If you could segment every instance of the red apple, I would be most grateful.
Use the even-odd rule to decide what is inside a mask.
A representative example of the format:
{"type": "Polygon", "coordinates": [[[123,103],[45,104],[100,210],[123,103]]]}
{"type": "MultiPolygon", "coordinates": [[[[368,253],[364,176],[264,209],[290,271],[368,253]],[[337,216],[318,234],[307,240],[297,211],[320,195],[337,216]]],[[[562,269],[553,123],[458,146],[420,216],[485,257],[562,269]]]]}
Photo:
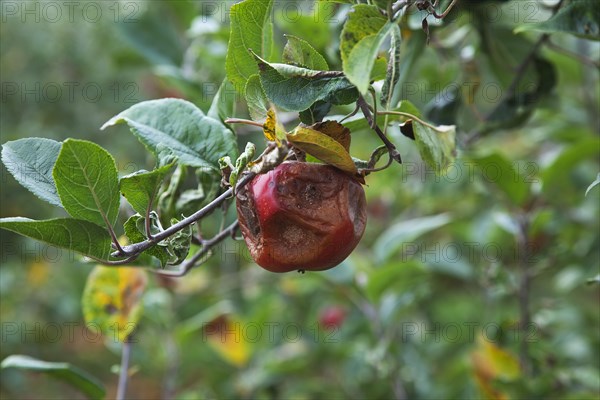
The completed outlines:
{"type": "Polygon", "coordinates": [[[261,267],[273,272],[286,272],[294,270],[326,270],[338,265],[354,250],[363,235],[367,219],[365,193],[360,183],[350,176],[331,166],[322,164],[290,161],[283,163],[268,173],[257,176],[237,193],[237,210],[241,230],[252,257],[261,267]]]}

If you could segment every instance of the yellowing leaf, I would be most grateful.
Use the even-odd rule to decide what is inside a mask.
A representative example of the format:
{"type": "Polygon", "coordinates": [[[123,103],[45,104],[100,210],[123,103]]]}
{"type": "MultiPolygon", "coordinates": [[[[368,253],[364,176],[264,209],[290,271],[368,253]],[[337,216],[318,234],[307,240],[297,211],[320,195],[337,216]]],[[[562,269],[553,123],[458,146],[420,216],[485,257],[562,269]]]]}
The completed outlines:
{"type": "Polygon", "coordinates": [[[33,262],[28,266],[27,275],[27,280],[29,285],[33,287],[37,287],[41,286],[46,282],[48,275],[49,268],[48,263],[44,262],[33,262]]]}
{"type": "Polygon", "coordinates": [[[336,121],[325,121],[316,123],[310,126],[310,128],[325,134],[340,143],[348,152],[350,151],[351,137],[351,133],[349,129],[345,127],[341,124],[336,121]]]}
{"type": "Polygon", "coordinates": [[[267,117],[265,122],[263,125],[263,133],[267,140],[277,143],[277,147],[281,145],[281,140],[285,138],[285,130],[278,120],[275,110],[271,107],[267,112],[267,117]]]}
{"type": "Polygon", "coordinates": [[[235,366],[240,367],[244,366],[248,362],[250,355],[250,347],[240,321],[224,316],[220,316],[205,327],[203,334],[211,348],[215,350],[224,360],[235,366]]]}
{"type": "Polygon", "coordinates": [[[293,133],[287,135],[287,140],[296,147],[315,157],[323,162],[331,165],[343,171],[353,175],[357,173],[357,169],[350,155],[343,145],[325,134],[310,128],[304,127],[297,127],[293,133]]]}
{"type": "Polygon", "coordinates": [[[82,300],[82,306],[86,324],[100,329],[102,333],[116,340],[123,341],[134,331],[141,315],[142,309],[140,300],[147,283],[147,278],[144,270],[138,268],[118,267],[120,268],[97,266],[88,277],[82,300]]]}
{"type": "Polygon", "coordinates": [[[493,381],[497,379],[505,381],[511,381],[520,377],[520,368],[519,363],[515,356],[497,346],[488,340],[480,339],[478,347],[471,355],[474,371],[475,378],[482,393],[486,399],[503,400],[508,398],[506,394],[494,387],[493,381]]]}

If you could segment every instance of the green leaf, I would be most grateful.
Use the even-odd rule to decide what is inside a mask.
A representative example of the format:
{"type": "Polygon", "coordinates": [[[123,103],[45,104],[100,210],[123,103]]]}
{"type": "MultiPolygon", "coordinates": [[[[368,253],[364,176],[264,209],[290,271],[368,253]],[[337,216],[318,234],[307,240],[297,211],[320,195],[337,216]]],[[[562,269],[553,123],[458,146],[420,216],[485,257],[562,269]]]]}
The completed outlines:
{"type": "Polygon", "coordinates": [[[553,64],[542,58],[534,58],[532,65],[536,76],[536,84],[530,83],[528,87],[517,89],[514,94],[506,98],[492,110],[486,118],[486,122],[482,130],[482,134],[493,130],[502,128],[506,129],[515,127],[524,123],[531,115],[540,101],[544,100],[551,93],[558,81],[556,69],[553,64]]]}
{"type": "Polygon", "coordinates": [[[456,85],[447,90],[443,96],[437,95],[425,106],[425,114],[428,120],[436,124],[449,125],[454,124],[456,121],[458,112],[462,103],[461,100],[459,86],[456,85]]]}
{"type": "Polygon", "coordinates": [[[591,39],[596,41],[600,40],[600,8],[597,0],[573,0],[554,15],[545,21],[537,23],[520,25],[515,29],[515,33],[527,31],[536,31],[548,33],[566,32],[582,38],[591,39]]]}
{"type": "Polygon", "coordinates": [[[266,95],[276,106],[289,111],[304,111],[318,101],[326,101],[336,104],[348,104],[356,101],[358,95],[355,88],[344,76],[342,72],[334,71],[318,71],[301,68],[285,64],[270,64],[255,55],[260,71],[260,79],[266,95]]]}
{"type": "Polygon", "coordinates": [[[330,102],[318,101],[306,110],[300,112],[299,115],[300,119],[304,124],[311,125],[315,123],[323,120],[327,115],[331,109],[332,105],[330,102]]]}
{"type": "Polygon", "coordinates": [[[47,362],[24,355],[12,355],[5,358],[0,365],[0,369],[15,368],[28,371],[43,372],[56,379],[63,381],[92,399],[104,399],[106,392],[103,384],[85,371],[69,363],[59,362],[47,362]]]}
{"type": "Polygon", "coordinates": [[[370,84],[371,74],[379,50],[388,35],[396,24],[389,22],[386,17],[382,15],[376,6],[365,5],[361,4],[353,7],[349,14],[341,34],[340,46],[343,68],[345,74],[350,82],[354,84],[363,95],[367,93],[370,84]]]}
{"type": "Polygon", "coordinates": [[[138,171],[121,178],[119,183],[121,192],[131,205],[135,211],[142,215],[146,215],[148,208],[153,208],[161,184],[165,177],[170,171],[174,164],[172,163],[149,172],[144,170],[138,171]]]}
{"type": "Polygon", "coordinates": [[[394,24],[391,34],[391,45],[389,58],[387,66],[386,77],[382,88],[381,99],[381,104],[386,108],[390,106],[392,99],[394,89],[400,77],[401,60],[401,33],[398,25],[394,24]]]}
{"type": "Polygon", "coordinates": [[[226,155],[237,157],[237,146],[236,139],[233,133],[219,121],[208,117],[192,103],[179,99],[162,99],[142,102],[135,105],[114,117],[104,124],[101,129],[123,123],[129,125],[133,134],[152,152],[159,157],[159,165],[164,165],[171,162],[173,156],[177,157],[180,164],[211,169],[218,171],[218,159],[226,155]]]}
{"type": "Polygon", "coordinates": [[[267,112],[269,108],[269,103],[261,83],[259,75],[255,74],[248,79],[245,90],[245,95],[250,117],[255,121],[264,121],[267,115],[267,112]]]}
{"type": "Polygon", "coordinates": [[[52,170],[57,159],[61,148],[61,143],[53,140],[42,138],[27,138],[5,143],[2,147],[2,161],[8,170],[18,182],[38,197],[56,206],[62,207],[60,200],[52,174],[52,170]]]}
{"type": "Polygon", "coordinates": [[[293,133],[287,135],[287,138],[290,143],[325,163],[332,165],[343,171],[353,175],[357,173],[357,169],[352,158],[344,146],[334,139],[327,135],[318,131],[300,126],[295,129],[293,133]]]}
{"type": "Polygon", "coordinates": [[[594,182],[591,183],[587,189],[585,193],[585,196],[589,195],[588,194],[592,189],[600,184],[600,173],[598,173],[597,177],[594,182]]]}
{"type": "MultiPolygon", "coordinates": [[[[146,240],[145,229],[139,229],[140,223],[143,227],[145,218],[138,214],[132,216],[125,222],[124,227],[125,234],[131,243],[138,243],[146,240]]],[[[171,258],[166,248],[161,246],[156,245],[144,251],[143,253],[154,257],[159,260],[162,268],[164,268],[171,258]]]]}
{"type": "Polygon", "coordinates": [[[440,126],[433,128],[420,122],[412,119],[401,128],[404,134],[405,127],[412,125],[415,140],[421,156],[426,163],[437,173],[442,173],[449,167],[456,157],[456,144],[455,140],[456,134],[456,129],[454,125],[446,126],[440,126]]]}
{"type": "Polygon", "coordinates": [[[175,207],[173,211],[169,216],[179,215],[183,214],[190,215],[214,199],[219,192],[220,189],[221,175],[211,170],[212,171],[197,169],[195,173],[198,184],[195,189],[191,189],[183,190],[180,194],[176,195],[175,207]]]}
{"type": "Polygon", "coordinates": [[[600,147],[600,140],[596,137],[586,137],[569,146],[542,172],[541,176],[543,184],[542,189],[547,199],[552,202],[556,202],[567,196],[572,192],[577,193],[572,177],[572,172],[578,165],[586,160],[598,159],[598,150],[600,147]]]}
{"type": "Polygon", "coordinates": [[[441,227],[451,222],[453,218],[448,214],[439,214],[436,215],[400,221],[392,225],[380,235],[373,246],[373,251],[377,262],[383,262],[391,257],[396,251],[401,250],[406,251],[411,250],[408,246],[413,244],[409,243],[425,234],[441,227]]]}
{"type": "Polygon", "coordinates": [[[68,139],[63,144],[60,153],[53,170],[53,175],[61,202],[66,210],[72,217],[89,221],[99,225],[114,226],[118,215],[120,200],[118,174],[115,162],[111,155],[104,149],[96,144],[88,141],[68,139]]]}
{"type": "Polygon", "coordinates": [[[38,221],[20,217],[4,218],[0,219],[0,228],[2,228],[49,244],[55,246],[68,249],[82,254],[86,256],[91,256],[100,259],[108,259],[111,252],[111,239],[109,234],[106,229],[97,225],[87,221],[68,218],[45,220],[38,221]]]}
{"type": "Polygon", "coordinates": [[[529,194],[529,186],[524,177],[514,168],[512,163],[499,153],[494,153],[487,156],[473,159],[482,172],[483,178],[487,181],[494,184],[502,190],[514,204],[521,205],[525,202],[529,194]]]}
{"type": "Polygon", "coordinates": [[[392,263],[375,269],[369,273],[369,278],[365,288],[365,292],[371,301],[375,302],[380,301],[385,294],[390,291],[397,293],[404,293],[412,291],[419,285],[427,282],[428,272],[422,265],[414,261],[400,263],[392,263]]]}
{"type": "Polygon", "coordinates": [[[235,112],[235,103],[236,97],[235,90],[231,84],[225,79],[222,83],[211,104],[209,111],[207,112],[207,116],[215,120],[223,122],[228,118],[233,116],[235,112]]]}
{"type": "Polygon", "coordinates": [[[119,22],[116,26],[121,34],[133,47],[136,50],[150,62],[156,65],[168,65],[176,67],[180,66],[184,57],[184,48],[183,43],[174,23],[165,23],[165,14],[169,12],[166,8],[166,3],[158,3],[152,7],[138,7],[134,13],[124,13],[127,14],[135,14],[128,17],[119,18],[119,22]]]}
{"type": "Polygon", "coordinates": [[[235,189],[237,182],[238,178],[246,168],[253,158],[255,153],[255,146],[252,142],[248,142],[243,153],[237,159],[234,167],[231,172],[229,180],[231,187],[235,189]]]}
{"type": "MultiPolygon", "coordinates": [[[[192,227],[193,226],[189,225],[164,241],[166,243],[169,253],[173,255],[174,259],[170,263],[175,265],[179,264],[184,261],[188,254],[190,249],[191,243],[192,231],[192,227]]],[[[175,218],[171,218],[171,224],[173,225],[179,222],[179,220],[175,218]]]]}
{"type": "Polygon", "coordinates": [[[423,53],[424,49],[427,48],[426,42],[427,37],[422,31],[408,31],[406,35],[402,38],[403,42],[401,50],[401,59],[398,82],[392,95],[391,106],[396,106],[402,94],[402,89],[406,83],[417,61],[423,53]]]}
{"type": "Polygon", "coordinates": [[[226,69],[227,77],[237,90],[242,93],[246,86],[248,79],[259,71],[253,57],[248,51],[251,50],[268,60],[271,56],[273,28],[271,21],[272,0],[246,0],[232,6],[230,10],[231,28],[226,61],[226,69]]]}
{"type": "Polygon", "coordinates": [[[142,313],[142,307],[141,298],[147,284],[146,272],[140,268],[122,267],[116,268],[112,267],[96,266],[87,279],[82,298],[82,308],[86,324],[98,327],[105,336],[115,341],[124,341],[136,328],[142,313]]]}
{"type": "Polygon", "coordinates": [[[287,39],[287,43],[284,48],[283,55],[283,61],[288,64],[292,64],[301,67],[314,70],[329,70],[329,67],[326,61],[321,54],[310,45],[307,41],[291,35],[284,35],[287,39]]]}

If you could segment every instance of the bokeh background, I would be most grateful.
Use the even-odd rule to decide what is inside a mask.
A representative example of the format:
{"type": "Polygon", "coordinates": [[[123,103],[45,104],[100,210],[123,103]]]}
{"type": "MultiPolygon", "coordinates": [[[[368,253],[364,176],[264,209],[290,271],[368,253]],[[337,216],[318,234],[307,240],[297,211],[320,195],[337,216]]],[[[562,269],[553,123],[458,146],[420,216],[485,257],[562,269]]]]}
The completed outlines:
{"type": "MultiPolygon", "coordinates": [[[[207,263],[180,280],[150,278],[143,300],[145,310],[133,346],[133,372],[129,392],[131,398],[416,398],[526,398],[597,399],[600,394],[600,270],[600,187],[584,192],[600,172],[598,43],[564,34],[552,36],[553,48],[545,47],[541,54],[555,66],[558,80],[551,95],[541,100],[530,117],[467,141],[477,118],[498,103],[497,89],[507,88],[521,45],[533,42],[540,34],[529,32],[516,41],[510,30],[528,18],[546,19],[548,1],[473,2],[450,15],[450,23],[433,29],[428,47],[417,16],[405,33],[406,70],[400,95],[423,110],[437,109],[455,88],[463,94],[457,114],[459,157],[446,176],[438,177],[424,166],[413,143],[392,126],[388,131],[406,162],[368,177],[369,225],[360,246],[341,266],[323,273],[273,275],[253,264],[243,242],[225,241],[207,263]],[[526,191],[529,201],[519,206],[513,201],[515,191],[526,191]],[[493,161],[486,171],[473,162],[483,157],[493,161]],[[528,326],[519,326],[526,308],[530,314],[528,326]],[[492,47],[481,29],[490,30],[492,47]]],[[[113,115],[142,100],[182,96],[206,110],[225,75],[229,1],[83,1],[79,2],[3,1],[1,5],[0,48],[2,89],[0,131],[2,143],[31,135],[61,140],[71,137],[97,142],[113,154],[122,175],[154,166],[154,160],[124,127],[100,132],[99,127],[113,115]]],[[[85,330],[80,301],[87,276],[93,267],[70,254],[2,231],[0,280],[2,332],[0,358],[20,353],[50,361],[69,361],[106,383],[109,399],[115,395],[120,344],[85,330]]],[[[332,69],[341,69],[338,37],[349,6],[308,1],[277,2],[273,14],[277,52],[281,54],[287,32],[305,39],[325,56],[332,69]]],[[[48,376],[7,369],[0,374],[1,398],[77,398],[82,395],[48,376]]],[[[23,188],[1,167],[1,217],[22,216],[39,219],[62,216],[61,211],[43,203],[23,188]]],[[[352,155],[365,159],[379,143],[372,131],[353,131],[352,155]]],[[[240,149],[250,140],[264,147],[261,132],[238,128],[240,149]]],[[[205,223],[209,230],[219,225],[218,217],[205,223]]],[[[237,117],[248,113],[240,98],[237,117]]],[[[345,114],[352,110],[342,108],[331,113],[345,114]]]]}

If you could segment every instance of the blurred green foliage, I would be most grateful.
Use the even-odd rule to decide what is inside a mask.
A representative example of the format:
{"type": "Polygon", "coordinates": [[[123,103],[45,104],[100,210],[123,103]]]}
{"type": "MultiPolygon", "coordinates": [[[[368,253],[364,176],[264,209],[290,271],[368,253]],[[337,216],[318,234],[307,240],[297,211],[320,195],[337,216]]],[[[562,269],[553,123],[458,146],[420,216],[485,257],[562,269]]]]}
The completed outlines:
{"type": "MultiPolygon", "coordinates": [[[[518,63],[539,35],[531,31],[514,37],[511,30],[528,15],[543,20],[550,14],[539,3],[512,1],[455,10],[446,26],[432,27],[430,45],[425,47],[420,22],[404,33],[403,56],[407,64],[396,99],[408,99],[420,109],[440,107],[440,93],[460,92],[460,106],[444,108],[458,125],[459,158],[444,177],[425,168],[414,144],[393,125],[387,131],[401,152],[405,163],[367,177],[368,229],[359,247],[340,267],[321,273],[275,275],[254,265],[242,241],[224,241],[206,264],[179,280],[151,276],[143,301],[145,309],[133,347],[133,370],[129,393],[134,398],[420,398],[530,398],[593,399],[600,395],[600,285],[585,283],[600,274],[600,189],[584,194],[599,172],[598,69],[555,47],[595,60],[600,56],[599,44],[564,34],[552,35],[553,47],[544,47],[540,55],[552,63],[558,79],[551,95],[542,96],[527,117],[504,129],[478,131],[479,119],[499,105],[494,89],[507,87],[518,63]],[[344,311],[339,326],[326,329],[321,316],[328,310],[344,311]],[[530,314],[529,325],[520,329],[525,303],[530,314]],[[486,11],[499,16],[492,21],[483,20],[486,11]],[[511,363],[525,359],[522,369],[511,363]],[[225,345],[218,338],[229,331],[225,345]]],[[[33,15],[8,15],[4,4],[0,34],[2,69],[2,142],[28,136],[88,139],[100,143],[115,156],[121,175],[152,166],[154,161],[125,129],[101,133],[98,126],[134,103],[151,98],[184,97],[206,111],[224,76],[228,34],[226,11],[233,2],[96,2],[104,15],[92,24],[76,10],[73,23],[66,14],[52,23],[41,14],[43,2],[22,3],[40,7],[40,21],[33,15]],[[52,90],[62,88],[58,100],[52,90]]],[[[2,265],[0,275],[2,332],[0,358],[21,353],[50,361],[69,361],[106,383],[109,397],[113,396],[117,379],[110,366],[119,364],[120,345],[110,337],[101,338],[85,330],[79,302],[91,267],[70,254],[2,232],[2,265]]],[[[338,39],[348,6],[321,1],[316,15],[311,1],[288,3],[274,10],[276,54],[281,54],[285,32],[307,40],[326,58],[331,70],[341,70],[338,39]]],[[[1,398],[74,398],[78,393],[44,377],[5,369],[0,378],[1,398]]],[[[2,216],[50,217],[62,215],[17,185],[2,166],[2,216]]],[[[352,155],[366,160],[379,141],[370,130],[352,131],[352,155]]],[[[241,149],[248,140],[263,144],[262,133],[238,130],[241,149]]],[[[202,223],[207,232],[217,232],[221,217],[215,216],[202,223]]],[[[247,109],[237,97],[237,117],[243,117],[247,109]]],[[[339,115],[353,110],[339,107],[339,115]]]]}

